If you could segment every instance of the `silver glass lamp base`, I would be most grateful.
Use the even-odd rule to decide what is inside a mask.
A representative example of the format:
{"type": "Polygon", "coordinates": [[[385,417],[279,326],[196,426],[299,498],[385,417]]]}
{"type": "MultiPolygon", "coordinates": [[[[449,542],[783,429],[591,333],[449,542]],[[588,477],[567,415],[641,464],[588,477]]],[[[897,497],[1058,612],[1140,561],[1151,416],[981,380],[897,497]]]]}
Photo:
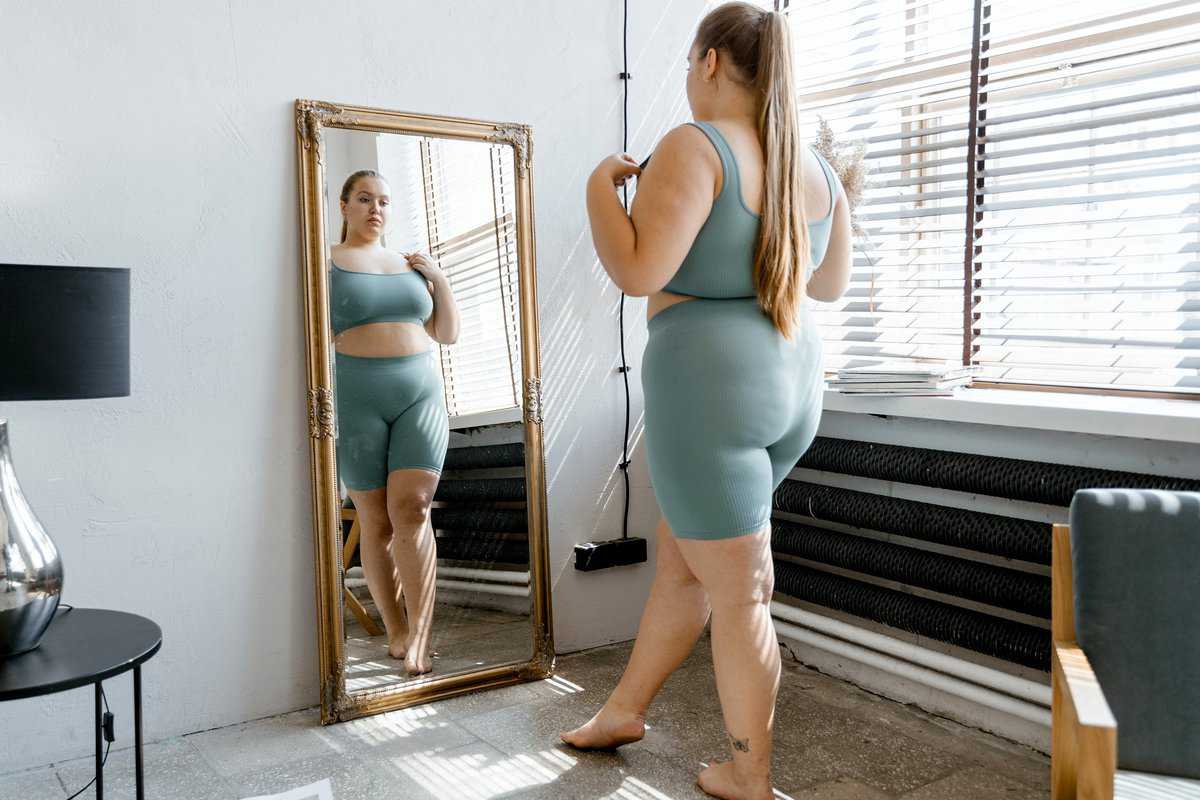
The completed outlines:
{"type": "Polygon", "coordinates": [[[59,552],[28,504],[20,489],[10,456],[7,421],[0,418],[0,658],[18,654],[35,648],[55,615],[62,589],[63,569],[59,552]]]}

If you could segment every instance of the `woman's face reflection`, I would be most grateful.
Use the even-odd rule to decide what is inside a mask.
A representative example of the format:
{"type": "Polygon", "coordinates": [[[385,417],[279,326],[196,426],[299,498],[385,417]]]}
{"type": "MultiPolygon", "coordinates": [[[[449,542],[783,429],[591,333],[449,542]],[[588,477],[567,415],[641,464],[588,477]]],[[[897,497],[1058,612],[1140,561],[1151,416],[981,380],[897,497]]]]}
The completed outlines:
{"type": "Polygon", "coordinates": [[[390,191],[387,183],[380,178],[365,176],[358,179],[351,191],[349,199],[342,201],[341,206],[343,215],[347,223],[348,236],[352,234],[358,238],[369,239],[377,239],[382,235],[386,227],[390,205],[390,191]]]}

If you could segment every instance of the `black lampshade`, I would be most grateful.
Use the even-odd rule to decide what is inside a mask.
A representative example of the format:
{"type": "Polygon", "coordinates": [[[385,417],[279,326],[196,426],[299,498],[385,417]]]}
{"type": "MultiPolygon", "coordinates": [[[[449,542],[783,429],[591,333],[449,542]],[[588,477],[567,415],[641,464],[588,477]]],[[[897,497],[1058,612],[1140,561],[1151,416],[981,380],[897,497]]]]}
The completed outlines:
{"type": "Polygon", "coordinates": [[[72,399],[128,396],[129,392],[130,280],[129,269],[60,267],[0,264],[0,401],[72,399]]]}

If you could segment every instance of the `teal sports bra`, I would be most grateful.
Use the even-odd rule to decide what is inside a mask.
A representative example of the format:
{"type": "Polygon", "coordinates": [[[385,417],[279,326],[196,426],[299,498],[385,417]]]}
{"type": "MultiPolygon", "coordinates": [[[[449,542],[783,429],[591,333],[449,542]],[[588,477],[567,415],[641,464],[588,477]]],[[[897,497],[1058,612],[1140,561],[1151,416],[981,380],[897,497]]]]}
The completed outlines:
{"type": "MultiPolygon", "coordinates": [[[[705,133],[719,154],[725,178],[708,217],[677,271],[663,288],[668,292],[712,299],[756,297],[753,281],[753,266],[758,240],[761,217],[747,208],[742,194],[739,170],[731,149],[716,127],[706,122],[688,122],[705,133]]],[[[830,212],[824,218],[808,222],[810,261],[806,268],[806,276],[811,274],[824,257],[831,234],[833,210],[841,185],[827,161],[814,150],[826,178],[831,197],[830,212]]]]}
{"type": "Polygon", "coordinates": [[[330,260],[330,301],[331,325],[335,336],[350,328],[370,323],[396,321],[424,324],[433,314],[433,301],[424,276],[414,270],[395,273],[373,273],[345,270],[330,260]],[[417,276],[417,281],[407,276],[417,276]]]}

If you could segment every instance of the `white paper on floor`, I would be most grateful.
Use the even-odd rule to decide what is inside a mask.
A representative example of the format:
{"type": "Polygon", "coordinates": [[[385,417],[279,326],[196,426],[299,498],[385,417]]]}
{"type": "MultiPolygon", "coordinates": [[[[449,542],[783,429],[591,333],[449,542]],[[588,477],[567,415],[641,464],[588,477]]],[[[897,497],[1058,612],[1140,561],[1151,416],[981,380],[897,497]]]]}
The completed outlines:
{"type": "Polygon", "coordinates": [[[277,794],[250,797],[243,800],[334,800],[330,780],[328,778],[308,785],[277,794]]]}

